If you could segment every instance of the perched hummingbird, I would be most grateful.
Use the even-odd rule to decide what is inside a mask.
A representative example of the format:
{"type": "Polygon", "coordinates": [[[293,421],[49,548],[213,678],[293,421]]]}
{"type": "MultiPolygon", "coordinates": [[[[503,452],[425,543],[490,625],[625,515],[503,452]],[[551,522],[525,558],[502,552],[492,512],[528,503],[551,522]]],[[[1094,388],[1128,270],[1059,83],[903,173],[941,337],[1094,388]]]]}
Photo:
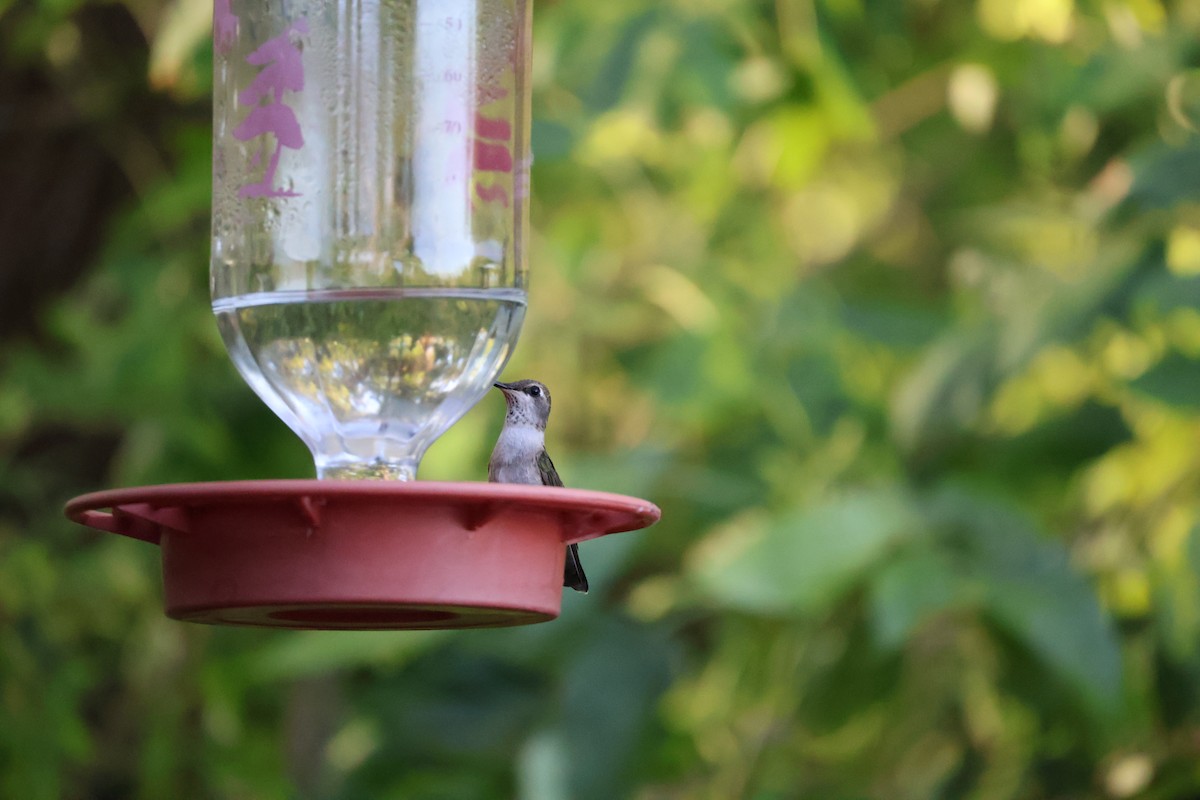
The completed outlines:
{"type": "MultiPolygon", "coordinates": [[[[510,383],[493,383],[505,396],[507,411],[504,425],[490,459],[488,473],[490,482],[540,485],[562,487],[562,482],[546,450],[544,435],[551,408],[551,398],[548,388],[538,381],[525,379],[510,383]]],[[[579,558],[577,543],[568,545],[564,570],[564,586],[586,593],[589,586],[579,558]]]]}

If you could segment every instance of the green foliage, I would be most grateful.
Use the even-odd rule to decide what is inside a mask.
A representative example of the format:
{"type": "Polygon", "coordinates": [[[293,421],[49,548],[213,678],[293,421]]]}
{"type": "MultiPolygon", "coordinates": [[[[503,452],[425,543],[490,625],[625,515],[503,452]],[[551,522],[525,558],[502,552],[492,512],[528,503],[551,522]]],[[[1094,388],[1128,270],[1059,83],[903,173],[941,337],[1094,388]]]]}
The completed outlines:
{"type": "MultiPolygon", "coordinates": [[[[566,597],[559,622],[495,632],[339,634],[196,628],[162,618],[155,549],[71,526],[58,511],[70,495],[113,485],[310,475],[307,452],[235,376],[209,313],[206,273],[210,182],[205,1],[0,3],[0,88],[35,86],[24,119],[42,142],[73,135],[116,166],[126,202],[60,214],[54,229],[21,231],[53,258],[77,216],[99,226],[98,246],[68,283],[26,281],[37,325],[5,335],[0,353],[0,796],[18,798],[810,798],[818,799],[1183,798],[1200,794],[1195,758],[1200,700],[1200,151],[1196,138],[1200,12],[1187,2],[1035,0],[545,2],[535,11],[531,311],[509,376],[538,376],[555,390],[551,449],[566,484],[649,496],[665,510],[657,528],[584,545],[593,594],[566,597]]],[[[479,480],[500,422],[499,398],[487,399],[432,448],[424,478],[479,480]]],[[[0,172],[28,156],[6,146],[0,172]]]]}

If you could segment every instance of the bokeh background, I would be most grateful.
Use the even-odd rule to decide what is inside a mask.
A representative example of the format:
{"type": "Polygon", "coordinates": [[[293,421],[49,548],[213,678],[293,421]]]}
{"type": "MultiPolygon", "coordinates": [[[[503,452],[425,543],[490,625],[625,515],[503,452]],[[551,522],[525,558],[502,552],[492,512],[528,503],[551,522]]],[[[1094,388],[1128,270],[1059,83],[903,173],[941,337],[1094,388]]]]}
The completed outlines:
{"type": "MultiPolygon", "coordinates": [[[[535,25],[532,309],[508,377],[541,377],[557,399],[549,446],[568,485],[648,496],[665,511],[657,528],[584,545],[593,593],[566,596],[559,621],[526,629],[444,633],[277,632],[188,626],[162,617],[156,548],[69,525],[59,508],[73,494],[117,485],[311,475],[308,453],[237,378],[217,335],[207,296],[211,51],[207,0],[0,0],[0,798],[192,798],[863,799],[1135,798],[1200,798],[1200,2],[1176,0],[538,0],[535,25]]],[[[503,407],[490,396],[430,451],[422,477],[482,481],[503,407]]]]}

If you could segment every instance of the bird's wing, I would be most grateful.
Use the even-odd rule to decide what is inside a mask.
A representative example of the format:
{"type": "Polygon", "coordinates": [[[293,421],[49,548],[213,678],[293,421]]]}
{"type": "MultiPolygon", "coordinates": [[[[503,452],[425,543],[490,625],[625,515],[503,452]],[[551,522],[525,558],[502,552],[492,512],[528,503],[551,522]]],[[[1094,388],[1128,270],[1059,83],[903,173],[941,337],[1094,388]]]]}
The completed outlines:
{"type": "Polygon", "coordinates": [[[537,466],[543,485],[550,486],[562,487],[563,483],[559,476],[555,467],[546,450],[542,449],[537,458],[537,466]]]}

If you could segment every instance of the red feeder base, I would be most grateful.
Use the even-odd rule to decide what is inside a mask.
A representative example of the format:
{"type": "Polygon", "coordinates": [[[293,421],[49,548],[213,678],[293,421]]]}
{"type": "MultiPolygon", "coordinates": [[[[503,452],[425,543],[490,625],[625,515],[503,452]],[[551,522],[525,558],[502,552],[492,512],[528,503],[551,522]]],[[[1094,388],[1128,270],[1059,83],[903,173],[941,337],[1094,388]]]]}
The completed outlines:
{"type": "Polygon", "coordinates": [[[649,526],[659,519],[660,509],[646,501],[609,493],[559,488],[483,483],[281,480],[167,485],[105,491],[80,496],[66,504],[67,517],[87,526],[161,545],[166,615],[191,622],[313,629],[420,629],[510,626],[554,619],[560,612],[565,544],[649,526]]]}

